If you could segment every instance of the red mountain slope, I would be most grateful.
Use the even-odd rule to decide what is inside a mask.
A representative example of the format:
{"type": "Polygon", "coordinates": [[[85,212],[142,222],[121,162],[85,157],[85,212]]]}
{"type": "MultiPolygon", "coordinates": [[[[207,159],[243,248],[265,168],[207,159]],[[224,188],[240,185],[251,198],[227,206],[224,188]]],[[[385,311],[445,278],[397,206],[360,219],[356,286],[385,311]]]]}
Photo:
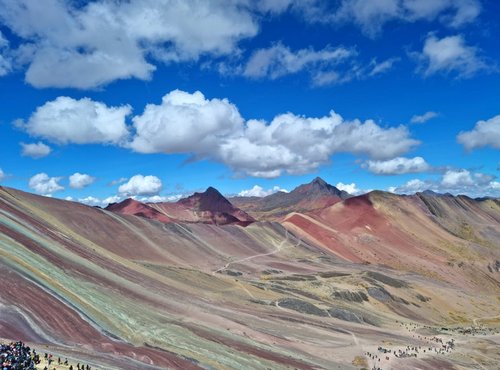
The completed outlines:
{"type": "Polygon", "coordinates": [[[168,223],[173,221],[171,218],[162,213],[146,204],[140,202],[130,198],[128,198],[121,202],[108,205],[105,209],[112,212],[127,215],[134,215],[150,219],[159,221],[164,223],[168,223]]]}

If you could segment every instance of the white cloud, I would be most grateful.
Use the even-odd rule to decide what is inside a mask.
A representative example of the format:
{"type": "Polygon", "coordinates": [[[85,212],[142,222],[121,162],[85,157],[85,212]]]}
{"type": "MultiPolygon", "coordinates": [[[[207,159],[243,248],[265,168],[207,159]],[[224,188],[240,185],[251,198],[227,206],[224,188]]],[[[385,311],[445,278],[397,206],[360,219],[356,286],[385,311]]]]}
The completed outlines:
{"type": "Polygon", "coordinates": [[[70,176],[69,179],[70,183],[70,187],[76,189],[81,189],[88,186],[93,183],[97,180],[93,177],[87,174],[82,174],[77,172],[70,176]]]}
{"type": "Polygon", "coordinates": [[[481,12],[481,6],[479,0],[343,0],[339,8],[333,11],[321,10],[321,6],[316,6],[316,10],[307,12],[312,20],[323,22],[351,22],[360,26],[364,33],[372,37],[378,35],[385,24],[392,21],[414,22],[420,20],[432,21],[438,19],[450,27],[459,27],[467,23],[473,22],[481,12]]]}
{"type": "Polygon", "coordinates": [[[144,176],[139,174],[130,178],[129,181],[123,184],[119,187],[118,192],[122,195],[126,196],[147,195],[157,195],[161,191],[162,187],[162,183],[160,179],[155,176],[144,176]]]}
{"type": "Polygon", "coordinates": [[[482,173],[473,173],[464,169],[450,169],[445,172],[439,180],[427,180],[413,179],[400,186],[390,188],[389,191],[397,193],[412,194],[416,192],[421,192],[427,190],[431,190],[438,193],[450,193],[455,195],[462,194],[468,195],[472,197],[481,197],[485,196],[500,197],[500,183],[495,180],[495,176],[482,173]]]}
{"type": "Polygon", "coordinates": [[[333,111],[327,116],[316,118],[300,116],[289,113],[276,116],[270,123],[264,121],[252,120],[245,122],[234,105],[225,99],[206,99],[199,91],[192,94],[176,90],[164,96],[161,106],[149,104],[142,115],[133,118],[136,135],[129,146],[134,150],[143,153],[189,153],[198,158],[212,159],[224,163],[237,172],[257,177],[277,177],[284,171],[291,174],[297,174],[309,172],[328,162],[332,153],[347,152],[380,160],[393,158],[415,147],[419,142],[410,138],[407,128],[403,126],[388,128],[382,128],[371,120],[363,122],[357,120],[347,121],[333,111]]]}
{"type": "Polygon", "coordinates": [[[352,195],[358,195],[364,192],[363,190],[359,189],[355,183],[347,184],[345,184],[341,182],[340,182],[336,184],[336,188],[340,189],[338,190],[344,191],[352,195]]]}
{"type": "Polygon", "coordinates": [[[288,193],[288,190],[282,188],[278,186],[274,186],[273,188],[265,190],[264,188],[258,185],[254,185],[251,189],[243,190],[237,194],[239,195],[237,196],[246,197],[264,197],[273,194],[277,192],[284,192],[288,193]]]}
{"type": "MultiPolygon", "coordinates": [[[[78,202],[91,206],[97,206],[105,208],[107,206],[112,203],[116,203],[122,201],[124,198],[124,196],[130,196],[131,198],[144,203],[172,202],[178,200],[183,196],[179,194],[166,196],[156,195],[139,197],[136,195],[130,195],[126,193],[122,193],[124,194],[111,196],[104,199],[101,199],[93,196],[89,196],[84,198],[79,198],[78,202]]],[[[74,200],[70,197],[67,197],[66,200],[74,200]]]]}
{"type": "Polygon", "coordinates": [[[333,154],[343,152],[379,160],[391,159],[405,153],[420,143],[413,139],[405,126],[383,128],[373,121],[345,120],[333,111],[322,117],[308,117],[287,113],[278,115],[270,122],[258,120],[243,120],[237,107],[226,99],[208,99],[199,91],[191,93],[175,90],[163,96],[161,105],[148,104],[143,113],[132,118],[133,129],[126,125],[125,118],[130,112],[130,107],[108,107],[102,103],[87,99],[77,100],[61,97],[38,108],[26,123],[18,119],[17,124],[32,135],[40,136],[60,144],[72,143],[83,144],[91,143],[112,144],[127,147],[139,153],[182,153],[192,155],[195,160],[206,159],[221,162],[240,174],[269,178],[276,177],[282,173],[299,174],[310,172],[327,163],[333,154]],[[131,133],[131,141],[125,141],[131,133]]]}
{"type": "Polygon", "coordinates": [[[45,173],[39,173],[30,178],[29,183],[29,187],[39,194],[47,195],[51,195],[53,193],[64,189],[65,188],[58,183],[63,178],[59,177],[50,177],[45,173]]]}
{"type": "Polygon", "coordinates": [[[65,197],[64,199],[68,201],[73,201],[81,203],[89,206],[93,206],[106,207],[108,204],[113,203],[120,201],[123,198],[115,194],[115,196],[111,196],[107,198],[103,199],[98,198],[93,196],[89,196],[82,198],[80,198],[76,199],[70,196],[65,197]]]}
{"type": "Polygon", "coordinates": [[[102,206],[103,202],[103,201],[98,198],[92,196],[88,196],[88,197],[78,199],[78,202],[91,206],[102,206]]]}
{"type": "Polygon", "coordinates": [[[437,112],[431,111],[429,111],[421,115],[413,115],[410,121],[411,123],[415,123],[419,124],[420,123],[424,123],[438,116],[439,115],[437,112]]]}
{"type": "Polygon", "coordinates": [[[413,173],[425,172],[430,170],[431,166],[421,157],[408,158],[402,157],[399,157],[384,161],[374,161],[370,160],[366,162],[364,166],[371,172],[380,175],[395,175],[413,173]]]}
{"type": "Polygon", "coordinates": [[[148,104],[142,115],[133,118],[134,127],[136,131],[136,135],[130,145],[133,150],[143,153],[153,153],[157,152],[172,153],[196,153],[201,155],[211,152],[219,143],[219,138],[227,136],[242,128],[243,120],[237,108],[226,99],[205,99],[204,95],[198,91],[192,94],[178,90],[174,90],[163,97],[161,105],[148,104]]]}
{"type": "Polygon", "coordinates": [[[448,188],[460,187],[469,186],[474,183],[471,176],[470,172],[467,170],[447,170],[443,176],[441,182],[442,185],[448,188]]]}
{"type": "Polygon", "coordinates": [[[154,203],[169,202],[173,202],[178,200],[182,198],[184,196],[181,194],[176,194],[172,195],[165,196],[159,195],[155,195],[147,197],[144,197],[138,198],[139,201],[147,203],[154,203]]]}
{"type": "Polygon", "coordinates": [[[317,51],[311,48],[294,51],[280,43],[269,48],[256,50],[248,61],[243,71],[243,75],[254,78],[261,78],[266,77],[274,79],[290,74],[293,74],[305,69],[323,69],[328,66],[334,66],[353,57],[357,54],[354,50],[347,49],[343,47],[334,48],[328,47],[317,51]]]}
{"type": "Polygon", "coordinates": [[[390,187],[389,190],[390,192],[397,193],[411,194],[428,190],[432,187],[432,184],[428,182],[420,180],[421,179],[414,179],[410,180],[405,184],[401,186],[397,187],[390,187]]]}
{"type": "Polygon", "coordinates": [[[361,80],[387,72],[400,58],[391,58],[378,63],[375,58],[365,65],[357,60],[358,52],[354,49],[341,46],[335,47],[328,46],[317,51],[311,47],[305,49],[293,50],[283,44],[279,43],[268,48],[259,49],[254,52],[244,66],[235,67],[231,68],[224,64],[219,67],[221,73],[225,74],[233,70],[249,78],[268,78],[272,80],[305,71],[310,75],[311,81],[314,86],[322,86],[345,83],[356,79],[361,80]]]}
{"type": "Polygon", "coordinates": [[[299,174],[309,172],[328,162],[332,154],[340,152],[347,152],[359,155],[366,155],[376,158],[390,158],[408,150],[419,142],[409,138],[407,129],[403,127],[384,129],[369,120],[363,123],[357,120],[351,121],[344,121],[341,116],[332,111],[329,116],[318,118],[310,118],[296,115],[289,113],[277,116],[268,124],[262,121],[248,121],[242,135],[230,138],[221,144],[216,156],[220,160],[236,171],[244,172],[252,176],[265,177],[278,177],[282,171],[292,174],[299,174]]]}
{"type": "Polygon", "coordinates": [[[73,143],[80,144],[98,143],[103,144],[119,144],[125,141],[129,134],[124,118],[131,113],[131,106],[108,107],[104,104],[87,98],[77,100],[62,96],[37,108],[27,121],[18,120],[14,123],[26,131],[31,135],[44,138],[52,142],[63,144],[73,143]]]}
{"type": "Polygon", "coordinates": [[[121,196],[115,195],[116,196],[111,196],[106,198],[102,200],[101,204],[104,206],[107,206],[109,204],[119,202],[122,198],[121,196]]]}
{"type": "Polygon", "coordinates": [[[41,158],[46,156],[50,154],[51,152],[51,148],[45,144],[41,142],[37,142],[39,143],[31,143],[27,144],[25,143],[21,143],[22,149],[22,155],[31,157],[35,159],[41,158]]]}
{"type": "Polygon", "coordinates": [[[439,39],[434,35],[431,34],[426,38],[422,53],[414,53],[420,61],[418,69],[426,76],[432,75],[437,73],[454,74],[460,78],[467,78],[471,77],[480,71],[487,71],[493,68],[486,64],[484,58],[480,56],[480,50],[473,46],[466,45],[464,38],[460,35],[446,37],[439,39]]]}
{"type": "Polygon", "coordinates": [[[474,128],[470,131],[461,132],[457,137],[457,141],[464,146],[467,150],[471,150],[482,147],[489,146],[496,149],[500,149],[500,115],[498,115],[486,121],[482,120],[477,122],[474,128]]]}
{"type": "MultiPolygon", "coordinates": [[[[82,5],[78,2],[51,0],[38,1],[24,0],[3,0],[0,9],[0,21],[23,42],[20,49],[24,50],[23,61],[29,65],[26,74],[26,81],[37,87],[73,87],[85,89],[103,85],[118,79],[136,78],[144,80],[150,79],[157,61],[174,62],[195,60],[204,55],[223,55],[237,53],[239,41],[257,35],[258,29],[251,7],[239,1],[204,1],[132,0],[123,2],[98,0],[82,5]]],[[[268,9],[278,9],[270,3],[268,9]]]]}
{"type": "Polygon", "coordinates": [[[4,180],[6,176],[2,169],[0,167],[0,181],[3,181],[4,180]]]}
{"type": "Polygon", "coordinates": [[[374,59],[370,64],[371,69],[368,73],[369,76],[373,76],[377,75],[382,74],[393,68],[393,65],[399,61],[400,61],[400,58],[391,58],[386,60],[379,63],[374,59]]]}

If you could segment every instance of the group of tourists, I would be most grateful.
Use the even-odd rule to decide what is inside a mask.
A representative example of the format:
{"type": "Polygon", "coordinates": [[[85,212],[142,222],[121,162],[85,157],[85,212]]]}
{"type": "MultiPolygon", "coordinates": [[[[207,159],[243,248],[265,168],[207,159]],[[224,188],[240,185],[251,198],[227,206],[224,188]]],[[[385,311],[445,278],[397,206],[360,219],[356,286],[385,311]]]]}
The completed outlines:
{"type": "Polygon", "coordinates": [[[8,344],[0,344],[0,361],[2,370],[13,370],[36,369],[35,365],[40,361],[38,355],[35,351],[32,355],[30,347],[26,346],[23,342],[17,341],[19,342],[12,342],[8,344]]]}
{"type": "Polygon", "coordinates": [[[91,366],[78,363],[76,366],[69,364],[68,359],[63,360],[59,357],[56,359],[51,353],[44,353],[43,357],[40,357],[36,350],[32,349],[24,343],[20,341],[7,344],[0,344],[0,370],[52,370],[56,370],[56,363],[58,368],[63,367],[69,370],[92,370],[91,366]]]}

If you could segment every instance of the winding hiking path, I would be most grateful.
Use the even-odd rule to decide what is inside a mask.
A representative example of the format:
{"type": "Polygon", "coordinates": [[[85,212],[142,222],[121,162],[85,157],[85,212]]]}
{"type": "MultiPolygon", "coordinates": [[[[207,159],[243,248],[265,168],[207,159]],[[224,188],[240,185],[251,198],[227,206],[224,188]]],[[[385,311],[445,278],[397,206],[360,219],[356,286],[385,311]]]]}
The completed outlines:
{"type": "MultiPolygon", "coordinates": [[[[212,275],[216,275],[215,274],[227,269],[230,265],[239,263],[251,260],[256,258],[268,256],[273,255],[281,251],[282,248],[285,243],[288,242],[289,236],[288,230],[285,229],[285,239],[270,252],[257,254],[255,255],[250,256],[237,260],[229,262],[227,264],[220,268],[212,272],[212,275]]],[[[300,245],[300,239],[298,243],[296,246],[300,245]]]]}

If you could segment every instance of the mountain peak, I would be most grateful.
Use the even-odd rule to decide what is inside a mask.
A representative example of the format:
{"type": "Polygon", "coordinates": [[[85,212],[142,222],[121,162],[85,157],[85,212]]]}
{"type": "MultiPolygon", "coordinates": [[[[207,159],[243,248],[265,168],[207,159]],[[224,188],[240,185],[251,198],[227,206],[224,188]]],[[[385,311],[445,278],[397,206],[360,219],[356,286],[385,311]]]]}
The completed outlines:
{"type": "Polygon", "coordinates": [[[210,186],[203,192],[196,192],[192,195],[184,199],[181,199],[178,203],[194,207],[201,211],[210,210],[210,211],[215,210],[225,212],[233,208],[232,204],[216,189],[210,186]]]}
{"type": "Polygon", "coordinates": [[[328,186],[328,182],[327,184],[326,181],[324,181],[321,177],[317,177],[310,183],[319,185],[324,186],[328,186]]]}
{"type": "Polygon", "coordinates": [[[346,192],[340,190],[334,186],[327,183],[326,181],[319,177],[317,177],[308,184],[301,185],[294,189],[291,193],[297,193],[306,195],[311,196],[328,196],[333,195],[338,197],[342,199],[347,199],[350,195],[346,192]]]}
{"type": "Polygon", "coordinates": [[[222,194],[215,188],[211,186],[209,187],[208,187],[204,193],[199,193],[202,194],[213,196],[222,197],[224,198],[222,194]]]}

